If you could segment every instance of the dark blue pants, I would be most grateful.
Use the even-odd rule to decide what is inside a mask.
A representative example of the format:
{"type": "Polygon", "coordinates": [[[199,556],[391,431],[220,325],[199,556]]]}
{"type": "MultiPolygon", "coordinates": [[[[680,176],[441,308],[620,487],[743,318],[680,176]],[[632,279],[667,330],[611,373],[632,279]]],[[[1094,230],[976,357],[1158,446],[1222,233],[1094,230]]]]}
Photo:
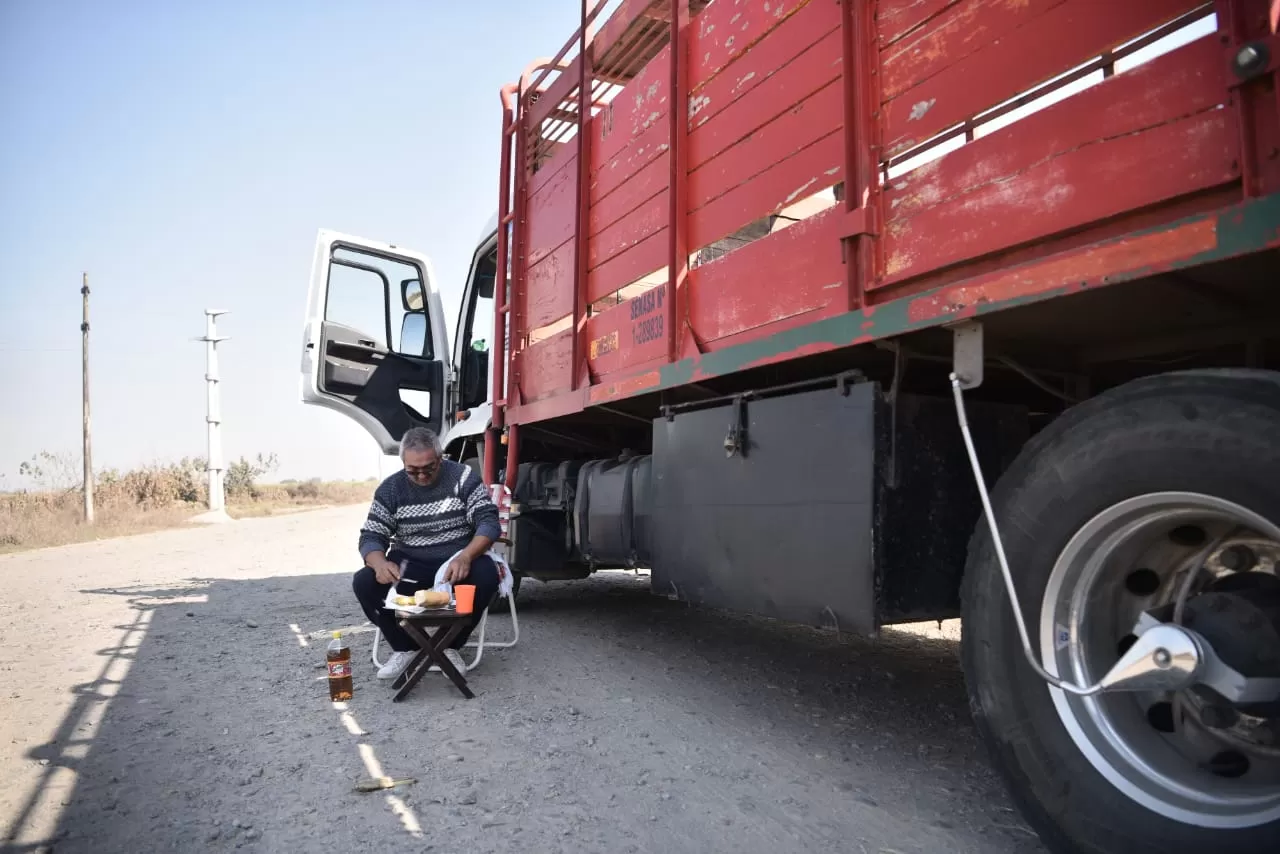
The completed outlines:
{"type": "MultiPolygon", "coordinates": [[[[366,616],[379,627],[391,648],[396,651],[416,651],[418,646],[398,624],[394,612],[383,607],[390,585],[379,583],[373,570],[366,566],[357,571],[353,578],[353,590],[366,616]]],[[[465,644],[497,592],[499,582],[497,566],[486,554],[472,561],[469,574],[461,583],[474,585],[476,589],[474,609],[471,619],[450,645],[459,650],[465,644]]],[[[430,589],[439,568],[439,563],[410,560],[402,575],[418,583],[401,582],[396,585],[398,595],[411,595],[419,589],[430,589]]],[[[406,560],[405,556],[393,550],[387,557],[398,564],[406,560]]]]}

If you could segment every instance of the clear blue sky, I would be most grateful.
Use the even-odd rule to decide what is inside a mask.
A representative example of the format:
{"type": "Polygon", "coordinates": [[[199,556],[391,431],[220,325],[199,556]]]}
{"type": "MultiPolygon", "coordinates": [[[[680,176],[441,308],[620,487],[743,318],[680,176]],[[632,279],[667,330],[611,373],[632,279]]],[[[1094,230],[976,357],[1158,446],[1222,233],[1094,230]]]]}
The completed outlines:
{"type": "Polygon", "coordinates": [[[326,227],[419,249],[431,255],[451,312],[477,238],[496,206],[500,119],[498,90],[536,56],[553,54],[577,25],[579,0],[361,0],[182,0],[3,0],[0,8],[0,372],[0,484],[16,485],[18,464],[38,451],[75,452],[80,444],[80,273],[89,271],[92,293],[92,384],[96,467],[120,467],[205,453],[205,404],[203,335],[204,307],[228,308],[222,330],[233,339],[222,346],[225,443],[229,455],[276,452],[282,461],[278,477],[366,477],[379,471],[374,440],[340,414],[301,405],[298,398],[301,337],[311,254],[317,228],[326,227]]]}

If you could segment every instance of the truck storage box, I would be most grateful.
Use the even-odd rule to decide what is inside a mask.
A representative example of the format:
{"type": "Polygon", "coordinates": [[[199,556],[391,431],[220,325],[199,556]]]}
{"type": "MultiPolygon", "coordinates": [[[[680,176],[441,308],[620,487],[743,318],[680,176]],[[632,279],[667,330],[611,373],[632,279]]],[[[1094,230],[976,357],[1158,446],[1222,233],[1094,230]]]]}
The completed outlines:
{"type": "MultiPolygon", "coordinates": [[[[915,609],[958,611],[958,585],[968,537],[980,515],[980,504],[954,415],[946,418],[950,400],[900,395],[894,408],[873,382],[840,389],[832,388],[710,407],[654,421],[653,498],[654,502],[653,591],[695,603],[815,625],[870,633],[879,622],[910,618],[901,604],[910,601],[915,609]],[[728,454],[725,439],[736,429],[746,450],[728,454]]],[[[1022,407],[973,403],[969,412],[988,478],[995,479],[1026,439],[1026,414],[1022,407]]]]}

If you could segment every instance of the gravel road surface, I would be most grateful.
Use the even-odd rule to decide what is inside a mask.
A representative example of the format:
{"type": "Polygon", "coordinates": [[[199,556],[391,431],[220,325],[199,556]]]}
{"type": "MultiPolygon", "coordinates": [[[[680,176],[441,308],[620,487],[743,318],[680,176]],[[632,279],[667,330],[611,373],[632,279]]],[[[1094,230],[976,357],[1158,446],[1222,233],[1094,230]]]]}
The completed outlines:
{"type": "MultiPolygon", "coordinates": [[[[0,703],[0,757],[6,784],[0,791],[0,848],[17,852],[369,851],[504,852],[845,852],[879,854],[1042,851],[991,772],[969,719],[957,659],[956,627],[887,631],[875,642],[698,610],[651,595],[645,578],[605,572],[586,582],[524,586],[519,603],[522,635],[516,649],[489,652],[469,678],[478,698],[467,702],[440,674],[430,674],[403,704],[373,678],[368,628],[354,632],[356,696],[343,710],[328,702],[323,662],[327,631],[363,623],[349,589],[362,508],[340,508],[0,557],[0,703]],[[367,795],[353,791],[358,779],[381,773],[418,779],[411,785],[367,795]]],[[[495,634],[511,629],[506,617],[489,622],[495,634]]]]}

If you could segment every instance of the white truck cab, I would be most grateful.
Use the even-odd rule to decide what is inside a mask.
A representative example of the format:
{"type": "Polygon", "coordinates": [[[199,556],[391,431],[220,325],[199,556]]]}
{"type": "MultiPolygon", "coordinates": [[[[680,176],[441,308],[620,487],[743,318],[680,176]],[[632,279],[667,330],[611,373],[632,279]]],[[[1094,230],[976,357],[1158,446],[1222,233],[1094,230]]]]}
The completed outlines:
{"type": "Polygon", "coordinates": [[[427,255],[388,243],[322,230],[318,234],[312,268],[302,355],[302,402],[342,412],[367,430],[386,454],[397,454],[399,440],[409,427],[426,426],[439,434],[447,453],[458,460],[481,456],[479,443],[491,418],[492,374],[489,359],[494,328],[497,216],[486,228],[472,258],[451,348],[440,291],[427,255]]]}

